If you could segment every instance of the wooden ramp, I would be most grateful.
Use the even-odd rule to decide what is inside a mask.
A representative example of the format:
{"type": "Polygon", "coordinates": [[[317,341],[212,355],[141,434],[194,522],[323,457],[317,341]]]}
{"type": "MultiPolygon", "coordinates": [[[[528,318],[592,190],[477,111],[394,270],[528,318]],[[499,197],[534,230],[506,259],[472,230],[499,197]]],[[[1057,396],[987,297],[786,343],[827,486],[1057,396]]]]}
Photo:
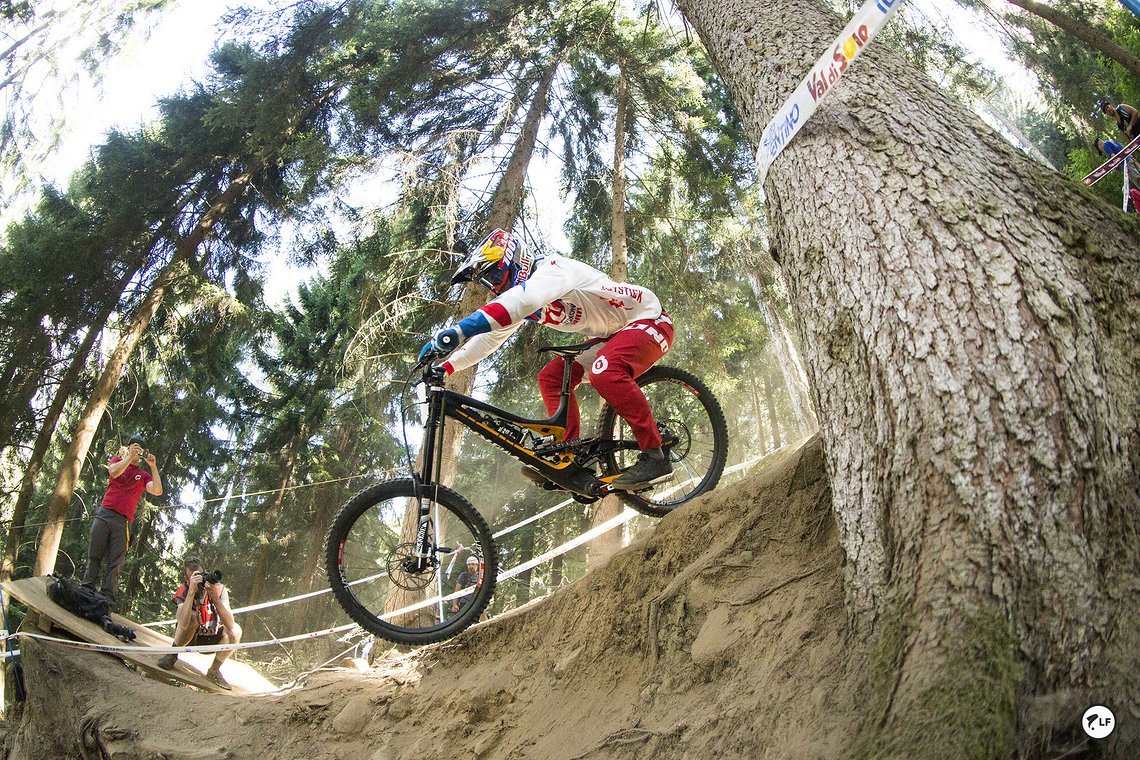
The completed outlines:
{"type": "Polygon", "coordinates": [[[222,694],[263,694],[277,691],[277,687],[258,673],[249,665],[229,659],[221,667],[222,674],[232,687],[232,691],[222,690],[204,676],[215,655],[200,653],[180,653],[175,669],[169,671],[158,667],[159,654],[146,654],[147,647],[172,647],[172,639],[112,612],[113,621],[134,628],[137,637],[134,641],[126,644],[103,630],[101,626],[72,614],[52,601],[46,592],[51,577],[42,576],[2,583],[5,592],[28,608],[27,624],[47,634],[55,627],[64,629],[80,639],[95,644],[137,647],[139,654],[129,651],[112,653],[135,666],[140,673],[161,681],[186,683],[202,690],[222,694]]]}

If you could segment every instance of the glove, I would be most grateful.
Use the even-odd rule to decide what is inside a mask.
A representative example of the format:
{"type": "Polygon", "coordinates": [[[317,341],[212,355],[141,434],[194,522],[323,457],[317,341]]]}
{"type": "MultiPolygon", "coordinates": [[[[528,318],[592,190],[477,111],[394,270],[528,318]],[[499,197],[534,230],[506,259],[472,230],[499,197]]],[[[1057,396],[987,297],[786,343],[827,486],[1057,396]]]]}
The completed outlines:
{"type": "Polygon", "coordinates": [[[419,353],[418,361],[422,361],[429,357],[434,358],[444,356],[455,350],[462,342],[464,337],[462,331],[456,327],[451,327],[438,332],[424,345],[419,353]]]}

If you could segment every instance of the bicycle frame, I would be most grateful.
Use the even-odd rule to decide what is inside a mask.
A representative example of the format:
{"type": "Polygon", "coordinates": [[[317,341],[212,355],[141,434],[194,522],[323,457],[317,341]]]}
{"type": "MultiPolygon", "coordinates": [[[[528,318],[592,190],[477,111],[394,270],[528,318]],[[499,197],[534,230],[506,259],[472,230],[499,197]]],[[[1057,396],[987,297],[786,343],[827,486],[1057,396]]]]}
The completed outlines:
{"type": "Polygon", "coordinates": [[[615,479],[618,473],[600,478],[586,467],[608,451],[624,448],[637,448],[636,441],[611,441],[585,440],[572,447],[555,447],[544,453],[541,446],[527,445],[541,441],[549,446],[564,437],[571,393],[570,384],[572,366],[569,355],[559,352],[565,359],[559,405],[553,416],[548,419],[531,419],[514,414],[488,403],[445,388],[440,373],[426,374],[428,411],[423,446],[424,453],[419,475],[421,484],[427,488],[438,482],[442,460],[443,432],[446,419],[453,419],[524,464],[533,468],[549,481],[575,494],[594,500],[614,491],[609,481],[615,479]]]}

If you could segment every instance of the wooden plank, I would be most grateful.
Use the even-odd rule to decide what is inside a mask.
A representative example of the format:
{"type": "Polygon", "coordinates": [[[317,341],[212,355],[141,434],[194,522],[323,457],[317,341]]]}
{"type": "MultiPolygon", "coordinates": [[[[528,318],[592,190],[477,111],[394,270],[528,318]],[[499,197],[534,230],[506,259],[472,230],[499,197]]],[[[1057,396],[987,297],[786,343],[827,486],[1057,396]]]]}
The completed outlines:
{"type": "Polygon", "coordinates": [[[212,664],[213,654],[195,653],[180,654],[176,668],[170,671],[157,667],[159,655],[145,654],[145,650],[151,647],[172,647],[172,639],[112,612],[112,620],[135,629],[137,639],[126,644],[103,630],[101,626],[72,614],[55,603],[47,595],[49,576],[2,582],[4,591],[39,615],[41,626],[54,624],[81,639],[96,644],[138,647],[139,654],[129,651],[112,653],[133,665],[144,675],[168,682],[174,680],[183,682],[205,691],[224,694],[262,694],[276,691],[277,687],[247,664],[228,659],[221,667],[222,674],[233,688],[231,692],[224,690],[205,678],[206,669],[212,664]]]}

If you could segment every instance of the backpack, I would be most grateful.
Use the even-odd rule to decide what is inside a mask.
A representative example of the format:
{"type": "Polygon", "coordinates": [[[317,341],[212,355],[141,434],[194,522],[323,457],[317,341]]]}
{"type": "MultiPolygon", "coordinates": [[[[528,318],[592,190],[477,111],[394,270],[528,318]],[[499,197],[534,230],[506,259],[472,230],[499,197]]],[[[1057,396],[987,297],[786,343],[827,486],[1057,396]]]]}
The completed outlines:
{"type": "Polygon", "coordinates": [[[51,600],[68,611],[82,618],[98,624],[107,632],[125,641],[134,640],[136,636],[133,629],[114,622],[110,617],[111,603],[110,597],[90,587],[78,584],[68,577],[55,577],[48,586],[48,595],[51,600]]]}

